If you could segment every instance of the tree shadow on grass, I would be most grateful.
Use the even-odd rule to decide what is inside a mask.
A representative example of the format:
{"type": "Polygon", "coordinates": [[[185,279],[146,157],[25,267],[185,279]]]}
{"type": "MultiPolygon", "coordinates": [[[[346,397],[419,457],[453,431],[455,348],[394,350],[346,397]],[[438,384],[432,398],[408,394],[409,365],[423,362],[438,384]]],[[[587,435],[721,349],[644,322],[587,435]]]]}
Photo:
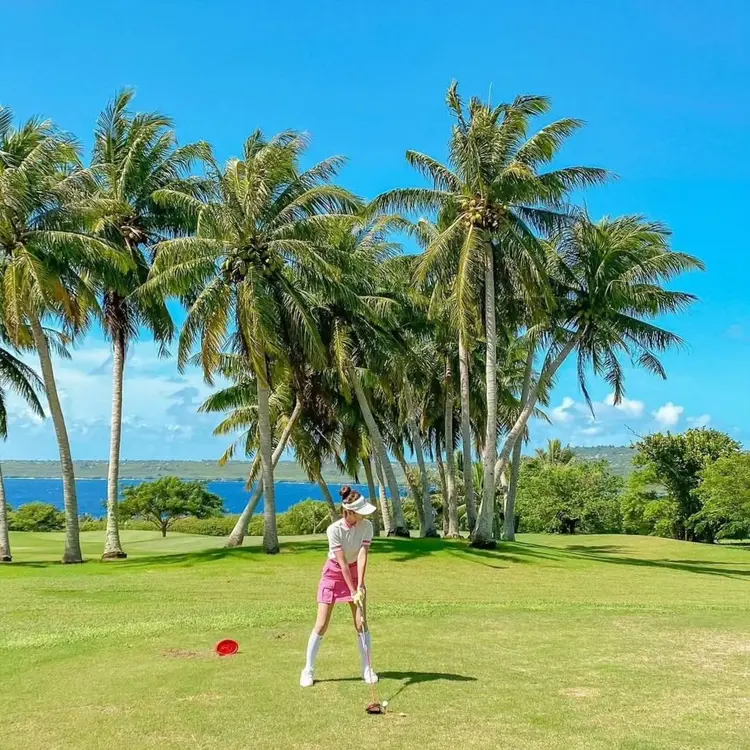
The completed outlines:
{"type": "MultiPolygon", "coordinates": [[[[205,562],[218,561],[228,559],[272,559],[265,554],[261,544],[230,548],[222,547],[192,552],[134,557],[116,564],[125,568],[149,567],[155,565],[180,565],[186,567],[205,562]]],[[[328,549],[328,542],[312,540],[303,542],[286,542],[281,544],[281,555],[292,554],[298,551],[326,553],[328,549]]]]}
{"type": "MultiPolygon", "coordinates": [[[[391,702],[409,688],[422,683],[433,682],[452,682],[461,683],[478,681],[476,677],[448,673],[418,672],[407,672],[387,671],[379,673],[380,679],[397,681],[401,683],[397,690],[386,699],[391,702]]],[[[345,677],[316,680],[316,683],[338,683],[361,682],[361,677],[345,677]]]]}
{"type": "Polygon", "coordinates": [[[404,672],[388,671],[380,673],[380,679],[401,681],[401,686],[387,700],[392,701],[410,687],[420,684],[430,682],[454,682],[458,683],[477,682],[477,677],[445,673],[421,672],[404,672]]]}
{"type": "MultiPolygon", "coordinates": [[[[373,543],[373,552],[389,554],[391,561],[401,563],[430,557],[446,552],[457,557],[493,568],[500,569],[508,567],[500,563],[531,563],[543,560],[560,560],[564,558],[564,551],[556,548],[513,542],[501,542],[496,550],[482,550],[471,548],[467,539],[404,539],[392,537],[379,537],[373,543]]],[[[157,566],[173,566],[190,567],[204,563],[232,559],[249,561],[267,559],[260,541],[254,541],[247,545],[233,548],[219,547],[196,551],[141,555],[134,554],[125,560],[112,561],[105,564],[113,570],[128,571],[157,566]]],[[[281,545],[281,556],[298,553],[316,553],[323,557],[328,552],[328,544],[326,539],[285,540],[281,545]]],[[[59,567],[60,563],[56,560],[43,561],[21,561],[12,563],[12,567],[41,568],[59,567]]],[[[86,562],[100,562],[97,558],[91,557],[86,562]]]]}
{"type": "MultiPolygon", "coordinates": [[[[733,578],[740,580],[750,580],[750,568],[736,567],[736,563],[677,559],[652,559],[613,554],[621,551],[622,547],[614,544],[604,545],[570,544],[564,547],[523,542],[500,542],[496,550],[481,550],[470,547],[467,539],[404,539],[392,537],[381,537],[375,540],[372,551],[389,555],[392,561],[401,563],[447,553],[453,557],[496,569],[506,568],[508,564],[563,563],[574,560],[639,567],[646,567],[733,578]]],[[[106,563],[114,571],[128,571],[157,566],[175,566],[190,567],[204,563],[232,559],[256,562],[266,558],[259,540],[236,548],[218,547],[206,550],[130,557],[126,560],[106,563]]],[[[328,551],[327,539],[285,540],[281,545],[281,557],[298,553],[316,553],[323,557],[328,551]]],[[[57,567],[61,564],[55,560],[45,561],[19,561],[11,564],[13,568],[46,568],[57,567]]]]}
{"type": "Polygon", "coordinates": [[[595,553],[607,554],[620,551],[623,549],[621,545],[592,545],[573,544],[564,546],[563,550],[568,551],[588,553],[595,553]]]}
{"type": "Polygon", "coordinates": [[[666,559],[649,559],[611,555],[603,551],[595,552],[589,551],[597,548],[583,548],[575,550],[569,547],[572,556],[577,558],[610,564],[671,570],[730,578],[738,580],[750,580],[750,565],[746,568],[731,568],[723,567],[726,563],[710,561],[666,559]]]}
{"type": "Polygon", "coordinates": [[[514,542],[501,542],[495,550],[483,550],[470,547],[468,539],[404,539],[389,537],[377,539],[372,549],[390,554],[393,562],[406,562],[431,556],[444,552],[475,562],[497,568],[502,568],[506,566],[490,564],[503,562],[530,563],[544,559],[558,559],[562,557],[552,548],[545,548],[514,542]]]}

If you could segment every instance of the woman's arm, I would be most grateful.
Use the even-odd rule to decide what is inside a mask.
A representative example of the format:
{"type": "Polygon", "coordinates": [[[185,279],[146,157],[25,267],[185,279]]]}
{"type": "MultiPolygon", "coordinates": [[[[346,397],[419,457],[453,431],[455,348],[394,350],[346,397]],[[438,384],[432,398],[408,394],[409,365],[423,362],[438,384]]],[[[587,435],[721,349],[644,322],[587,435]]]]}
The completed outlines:
{"type": "Polygon", "coordinates": [[[360,589],[365,589],[365,577],[367,566],[369,545],[365,545],[360,548],[357,559],[358,585],[360,589]]]}
{"type": "MultiPolygon", "coordinates": [[[[342,549],[337,547],[334,551],[336,560],[341,570],[344,580],[348,587],[352,596],[356,593],[356,588],[354,585],[349,568],[349,566],[346,562],[342,549]]],[[[359,563],[358,565],[358,571],[359,569],[359,563]]]]}

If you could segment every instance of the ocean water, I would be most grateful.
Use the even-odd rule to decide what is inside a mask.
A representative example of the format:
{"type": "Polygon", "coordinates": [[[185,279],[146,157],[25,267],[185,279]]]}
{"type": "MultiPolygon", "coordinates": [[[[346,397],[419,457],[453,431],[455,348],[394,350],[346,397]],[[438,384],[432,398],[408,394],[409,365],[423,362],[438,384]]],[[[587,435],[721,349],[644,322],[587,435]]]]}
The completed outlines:
{"type": "MultiPolygon", "coordinates": [[[[58,479],[26,479],[5,477],[5,485],[8,502],[14,509],[26,503],[38,501],[52,504],[63,509],[62,481],[58,479]]],[[[105,479],[93,479],[76,481],[79,513],[100,517],[105,514],[104,505],[107,493],[107,484],[105,479]]],[[[296,503],[309,498],[317,500],[324,500],[318,484],[290,482],[276,482],[276,511],[283,512],[296,503]]],[[[246,490],[244,481],[213,481],[207,483],[208,489],[224,498],[226,513],[235,514],[241,512],[252,494],[246,490]]],[[[338,498],[339,484],[330,484],[329,488],[336,502],[338,498]]],[[[141,480],[122,480],[121,486],[141,484],[141,480]]],[[[366,496],[368,491],[366,486],[352,485],[366,496]]],[[[261,500],[258,510],[263,509],[261,500]]]]}

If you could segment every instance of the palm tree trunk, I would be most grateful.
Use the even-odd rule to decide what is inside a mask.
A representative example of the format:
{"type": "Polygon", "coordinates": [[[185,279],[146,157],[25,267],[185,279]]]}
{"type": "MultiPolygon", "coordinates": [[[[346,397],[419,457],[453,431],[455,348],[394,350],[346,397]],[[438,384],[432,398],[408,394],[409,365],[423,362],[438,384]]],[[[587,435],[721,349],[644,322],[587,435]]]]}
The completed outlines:
{"type": "Polygon", "coordinates": [[[104,553],[103,551],[102,560],[123,559],[128,557],[122,548],[119,534],[118,513],[119,476],[121,443],[123,391],[126,348],[125,339],[122,332],[118,332],[114,338],[113,345],[113,385],[110,451],[108,470],[107,501],[107,523],[104,553]]]}
{"type": "Polygon", "coordinates": [[[324,479],[320,473],[316,478],[316,481],[324,497],[332,522],[336,521],[338,516],[335,504],[326,481],[324,479]]]}
{"type": "MultiPolygon", "coordinates": [[[[515,503],[516,499],[522,447],[522,440],[519,439],[514,443],[509,483],[505,499],[503,532],[502,539],[506,541],[515,541],[515,503]]],[[[533,369],[535,347],[530,344],[527,358],[520,403],[524,405],[528,399],[533,369]]]]}
{"type": "Polygon", "coordinates": [[[46,394],[58,444],[63,485],[63,497],[66,521],[65,526],[65,546],[62,563],[82,563],[83,559],[80,544],[78,509],[73,464],[68,435],[56,385],[48,343],[38,317],[32,316],[29,320],[35,347],[39,357],[46,394]]]}
{"type": "MultiPolygon", "coordinates": [[[[450,359],[446,359],[446,366],[445,381],[446,385],[444,425],[444,437],[446,456],[445,487],[446,492],[448,527],[447,537],[456,538],[460,537],[458,523],[458,509],[455,488],[455,476],[453,446],[453,412],[454,408],[453,395],[453,377],[450,359]]],[[[438,445],[438,456],[441,450],[438,445]]]]}
{"type": "Polygon", "coordinates": [[[443,508],[442,521],[443,533],[445,537],[448,537],[449,526],[448,513],[448,499],[446,479],[446,474],[442,454],[438,440],[436,438],[436,449],[435,453],[437,466],[441,484],[441,491],[443,499],[443,508]]]}
{"type": "Polygon", "coordinates": [[[408,414],[407,423],[411,436],[417,463],[419,468],[422,491],[422,505],[423,521],[420,536],[434,538],[439,536],[436,528],[429,488],[429,481],[425,464],[420,431],[415,418],[410,385],[406,382],[405,387],[408,414]]]}
{"type": "Polygon", "coordinates": [[[477,516],[471,467],[473,462],[472,453],[470,411],[470,390],[469,357],[466,347],[464,334],[459,332],[459,356],[461,411],[462,448],[464,471],[463,477],[464,483],[464,494],[469,532],[472,534],[476,525],[477,516]]]}
{"type": "Polygon", "coordinates": [[[9,528],[8,509],[5,492],[4,479],[0,466],[0,562],[12,562],[12,557],[9,536],[9,528]]]}
{"type": "MultiPolygon", "coordinates": [[[[371,460],[370,456],[365,456],[362,461],[368,485],[368,498],[371,503],[377,506],[377,494],[374,479],[371,460]]],[[[373,520],[375,536],[379,536],[379,529],[376,523],[378,519],[377,518],[373,520]]],[[[382,519],[384,524],[385,519],[382,519]]]]}
{"type": "Polygon", "coordinates": [[[420,488],[416,485],[411,476],[409,467],[401,450],[396,450],[396,457],[404,474],[411,496],[414,501],[419,527],[419,537],[425,536],[425,525],[424,510],[422,502],[422,497],[420,488]]]}
{"type": "Polygon", "coordinates": [[[383,472],[379,462],[375,456],[372,456],[372,462],[374,466],[378,480],[378,487],[379,501],[383,526],[387,536],[391,536],[395,535],[395,529],[393,519],[387,499],[383,472]]]}
{"type": "Polygon", "coordinates": [[[513,427],[507,436],[497,460],[494,473],[495,477],[499,477],[506,467],[513,447],[522,434],[530,417],[534,411],[541,389],[552,379],[559,368],[578,343],[580,336],[575,334],[565,345],[542,373],[530,392],[527,400],[513,427]]]}
{"type": "Polygon", "coordinates": [[[496,483],[496,494],[498,493],[498,489],[501,497],[501,503],[499,507],[496,502],[494,517],[493,515],[493,535],[495,539],[500,539],[502,535],[504,515],[501,519],[498,510],[504,511],[509,484],[505,472],[502,472],[500,476],[499,482],[496,483]]]}
{"type": "Polygon", "coordinates": [[[494,548],[493,525],[495,494],[495,466],[497,454],[497,346],[493,254],[491,245],[487,242],[485,246],[485,322],[486,344],[486,366],[485,370],[487,419],[483,461],[483,496],[477,520],[477,525],[472,538],[472,546],[483,548],[494,548]]]}
{"type": "MultiPolygon", "coordinates": [[[[257,484],[253,494],[244,509],[227,540],[226,547],[237,547],[241,545],[247,532],[250,520],[263,493],[263,483],[261,479],[257,484]]],[[[273,464],[274,470],[285,449],[292,431],[302,411],[302,404],[298,398],[292,413],[289,418],[276,447],[273,456],[273,464]]],[[[251,477],[259,461],[259,457],[256,453],[251,470],[251,477]]]]}
{"type": "Polygon", "coordinates": [[[387,453],[383,439],[369,405],[368,401],[357,376],[351,367],[349,373],[358,404],[368,429],[375,453],[384,473],[390,491],[394,525],[392,535],[408,538],[410,534],[406,525],[400,498],[398,483],[387,453]]]}
{"type": "Polygon", "coordinates": [[[258,406],[259,451],[261,459],[261,467],[264,497],[264,524],[263,547],[266,554],[277,554],[280,550],[278,538],[275,499],[274,472],[272,449],[272,433],[270,417],[270,390],[265,374],[257,380],[258,406]]]}

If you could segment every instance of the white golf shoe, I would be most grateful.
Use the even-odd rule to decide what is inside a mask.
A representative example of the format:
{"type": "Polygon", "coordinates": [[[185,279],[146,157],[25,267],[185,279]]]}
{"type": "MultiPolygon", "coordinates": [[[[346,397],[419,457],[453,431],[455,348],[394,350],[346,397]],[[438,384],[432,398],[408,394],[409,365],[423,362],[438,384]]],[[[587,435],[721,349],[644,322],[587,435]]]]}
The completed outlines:
{"type": "Polygon", "coordinates": [[[301,672],[300,681],[300,687],[305,688],[312,687],[314,684],[314,675],[312,671],[305,669],[301,672]]]}
{"type": "Polygon", "coordinates": [[[363,675],[363,680],[368,684],[377,684],[379,679],[378,676],[370,667],[365,667],[363,675]]]}

